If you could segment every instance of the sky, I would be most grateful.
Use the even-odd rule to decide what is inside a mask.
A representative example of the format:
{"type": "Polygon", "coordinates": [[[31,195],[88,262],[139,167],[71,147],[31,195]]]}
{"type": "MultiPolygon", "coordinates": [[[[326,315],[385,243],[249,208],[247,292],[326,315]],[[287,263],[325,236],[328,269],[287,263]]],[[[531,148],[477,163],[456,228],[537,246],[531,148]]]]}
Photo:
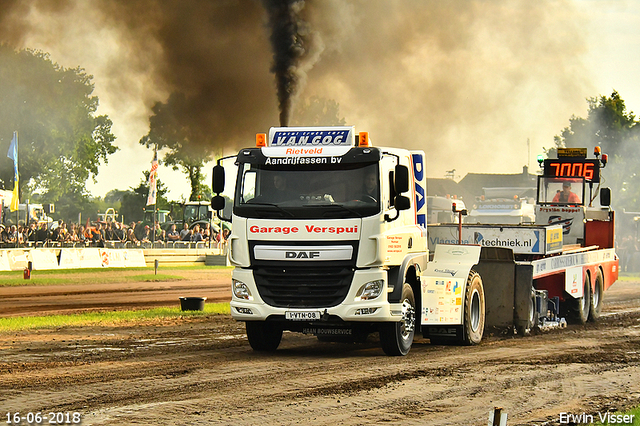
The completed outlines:
{"type": "MultiPolygon", "coordinates": [[[[299,1],[309,42],[298,68],[300,73],[293,104],[315,95],[339,102],[341,116],[358,131],[368,131],[374,145],[424,149],[427,154],[427,176],[441,178],[452,168],[457,181],[467,173],[519,173],[525,165],[537,169],[536,158],[569,123],[571,115],[586,117],[587,98],[619,92],[629,111],[640,112],[640,86],[637,78],[640,62],[640,2],[631,0],[454,0],[446,2],[421,0],[325,0],[321,2],[299,1]]],[[[92,76],[100,103],[98,113],[110,116],[119,151],[100,167],[96,182],[88,182],[87,188],[94,196],[103,196],[111,190],[136,188],[149,168],[154,153],[138,143],[149,130],[149,117],[154,103],[166,101],[172,93],[185,93],[191,104],[183,119],[200,127],[219,152],[229,156],[243,146],[254,146],[254,135],[280,123],[267,16],[259,0],[190,1],[116,0],[4,0],[0,15],[0,41],[21,48],[32,48],[49,52],[53,61],[66,68],[82,67],[92,76]]],[[[186,174],[160,165],[158,175],[169,191],[169,200],[187,199],[190,191],[186,174]]],[[[203,168],[209,185],[213,162],[203,168]]]]}

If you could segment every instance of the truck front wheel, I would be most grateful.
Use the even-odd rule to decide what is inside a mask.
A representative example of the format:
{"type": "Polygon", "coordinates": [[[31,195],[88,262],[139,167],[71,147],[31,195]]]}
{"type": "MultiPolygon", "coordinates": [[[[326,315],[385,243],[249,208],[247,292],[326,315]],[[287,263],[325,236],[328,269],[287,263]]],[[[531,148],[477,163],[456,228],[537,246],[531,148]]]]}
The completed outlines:
{"type": "Polygon", "coordinates": [[[279,345],[282,337],[283,332],[282,328],[272,323],[261,321],[246,321],[246,332],[249,343],[253,350],[258,351],[275,351],[279,345]]]}
{"type": "Polygon", "coordinates": [[[390,356],[405,356],[410,350],[412,345],[415,332],[416,313],[415,310],[416,303],[413,291],[410,285],[406,283],[403,285],[402,298],[402,320],[398,322],[381,324],[379,333],[381,345],[384,352],[390,356]]]}
{"type": "Polygon", "coordinates": [[[469,274],[467,282],[464,305],[464,329],[463,344],[470,345],[479,344],[483,336],[485,321],[485,298],[482,280],[479,274],[472,270],[469,274]]]}

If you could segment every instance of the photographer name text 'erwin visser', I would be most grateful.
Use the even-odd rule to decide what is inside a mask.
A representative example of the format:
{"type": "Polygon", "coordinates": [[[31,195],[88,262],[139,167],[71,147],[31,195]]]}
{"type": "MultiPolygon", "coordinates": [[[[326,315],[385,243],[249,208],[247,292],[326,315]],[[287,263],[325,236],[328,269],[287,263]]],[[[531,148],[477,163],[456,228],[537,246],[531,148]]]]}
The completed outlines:
{"type": "Polygon", "coordinates": [[[559,424],[574,424],[587,425],[594,424],[597,422],[610,425],[632,425],[634,421],[635,415],[633,414],[621,414],[606,412],[603,413],[599,412],[594,415],[585,413],[576,414],[561,412],[559,416],[559,424]]]}

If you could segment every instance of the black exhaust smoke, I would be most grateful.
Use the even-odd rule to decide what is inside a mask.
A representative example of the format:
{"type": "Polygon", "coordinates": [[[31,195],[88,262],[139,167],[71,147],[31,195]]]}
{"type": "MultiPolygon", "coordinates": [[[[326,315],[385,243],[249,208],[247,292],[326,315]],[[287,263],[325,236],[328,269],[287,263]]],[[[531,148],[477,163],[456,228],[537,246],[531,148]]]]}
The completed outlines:
{"type": "Polygon", "coordinates": [[[305,78],[305,72],[302,65],[309,56],[313,39],[308,23],[300,17],[305,5],[305,0],[262,0],[268,15],[269,25],[271,29],[271,35],[270,39],[273,50],[273,63],[271,71],[275,74],[281,126],[288,126],[294,101],[305,78]]]}

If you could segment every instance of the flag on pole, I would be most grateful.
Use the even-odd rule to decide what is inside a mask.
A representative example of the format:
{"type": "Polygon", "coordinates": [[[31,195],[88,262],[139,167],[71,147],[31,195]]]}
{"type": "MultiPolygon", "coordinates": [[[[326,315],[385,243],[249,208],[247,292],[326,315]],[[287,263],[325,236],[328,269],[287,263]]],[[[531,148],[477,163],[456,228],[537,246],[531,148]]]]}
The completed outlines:
{"type": "Polygon", "coordinates": [[[158,165],[157,152],[158,151],[154,150],[154,157],[151,164],[151,170],[149,176],[149,192],[147,200],[147,205],[156,205],[157,187],[157,173],[158,165]]]}
{"type": "Polygon", "coordinates": [[[14,161],[14,186],[12,198],[10,206],[10,210],[15,211],[19,209],[19,185],[18,162],[18,134],[14,130],[13,136],[8,152],[7,156],[14,161]]]}

